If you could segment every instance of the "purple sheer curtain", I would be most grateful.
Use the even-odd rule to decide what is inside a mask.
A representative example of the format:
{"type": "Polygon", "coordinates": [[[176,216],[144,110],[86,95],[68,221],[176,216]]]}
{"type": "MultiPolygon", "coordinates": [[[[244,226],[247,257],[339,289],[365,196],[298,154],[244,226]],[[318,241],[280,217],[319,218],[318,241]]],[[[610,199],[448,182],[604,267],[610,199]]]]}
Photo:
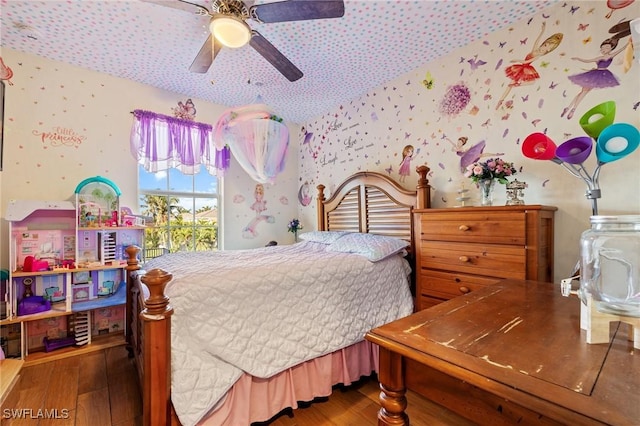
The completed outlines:
{"type": "Polygon", "coordinates": [[[175,168],[188,175],[197,174],[202,164],[211,175],[223,175],[230,163],[230,149],[226,146],[217,149],[213,142],[212,125],[185,120],[142,110],[134,110],[134,121],[131,131],[130,144],[132,156],[150,172],[155,172],[175,168]]]}

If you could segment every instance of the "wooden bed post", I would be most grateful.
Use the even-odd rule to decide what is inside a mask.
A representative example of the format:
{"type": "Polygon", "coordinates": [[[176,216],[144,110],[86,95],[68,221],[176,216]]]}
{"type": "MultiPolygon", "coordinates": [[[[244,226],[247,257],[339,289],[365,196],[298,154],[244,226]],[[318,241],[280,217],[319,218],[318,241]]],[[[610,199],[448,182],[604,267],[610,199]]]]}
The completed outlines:
{"type": "Polygon", "coordinates": [[[134,281],[136,278],[133,272],[140,270],[140,268],[137,257],[138,254],[141,250],[139,246],[131,245],[124,249],[128,256],[126,269],[127,273],[126,282],[127,287],[125,320],[126,322],[125,331],[126,347],[129,353],[129,358],[134,355],[132,343],[132,321],[133,315],[137,315],[137,312],[134,312],[133,302],[132,297],[133,297],[132,290],[135,284],[134,281]]]}
{"type": "Polygon", "coordinates": [[[317,209],[318,231],[322,231],[326,230],[326,225],[324,217],[325,217],[325,208],[324,204],[325,198],[324,192],[325,186],[321,184],[317,186],[318,193],[317,198],[317,209]]]}
{"type": "Polygon", "coordinates": [[[150,294],[140,315],[140,319],[143,323],[143,350],[144,358],[143,365],[144,377],[142,385],[143,407],[143,426],[171,425],[171,403],[170,398],[171,376],[170,364],[171,358],[171,316],[174,310],[169,304],[169,299],[164,293],[165,287],[172,278],[172,274],[160,269],[154,269],[147,272],[141,279],[144,284],[148,286],[150,294]]]}
{"type": "Polygon", "coordinates": [[[416,171],[419,175],[417,187],[417,197],[416,208],[421,209],[430,208],[430,186],[427,177],[428,172],[431,171],[429,167],[425,165],[420,166],[416,167],[416,171]]]}

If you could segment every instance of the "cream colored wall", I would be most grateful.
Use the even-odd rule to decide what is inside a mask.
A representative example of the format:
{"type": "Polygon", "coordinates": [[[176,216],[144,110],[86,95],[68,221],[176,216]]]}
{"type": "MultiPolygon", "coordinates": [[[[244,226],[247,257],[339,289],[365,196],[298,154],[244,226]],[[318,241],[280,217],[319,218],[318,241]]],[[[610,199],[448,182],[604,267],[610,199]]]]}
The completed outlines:
{"type": "Polygon", "coordinates": [[[285,161],[284,171],[277,178],[274,184],[264,184],[264,197],[266,210],[259,213],[251,209],[252,204],[256,202],[255,193],[256,182],[251,181],[233,159],[231,168],[224,178],[224,195],[225,203],[223,215],[223,219],[225,226],[225,237],[224,245],[225,249],[243,249],[263,246],[270,241],[274,240],[281,244],[288,244],[293,243],[294,235],[287,232],[287,224],[296,214],[298,202],[296,197],[298,180],[297,171],[297,135],[300,127],[294,124],[289,124],[290,144],[285,161]]]}
{"type": "MultiPolygon", "coordinates": [[[[594,63],[584,63],[571,58],[592,58],[600,56],[600,42],[612,35],[608,30],[619,22],[640,16],[640,1],[614,12],[608,19],[606,2],[582,1],[561,3],[526,21],[487,36],[436,61],[425,60],[425,66],[375,88],[362,96],[304,124],[298,136],[300,143],[299,159],[300,180],[314,188],[320,182],[331,190],[344,178],[359,170],[380,171],[398,179],[403,146],[413,144],[416,153],[410,168],[427,163],[431,169],[429,177],[433,190],[432,207],[451,207],[457,205],[457,191],[462,183],[471,188],[472,204],[479,204],[478,191],[460,171],[460,158],[453,145],[462,135],[469,139],[464,149],[485,140],[484,154],[503,153],[502,158],[514,162],[519,171],[515,178],[528,184],[524,198],[527,204],[557,205],[555,247],[555,281],[567,276],[578,259],[580,234],[590,226],[591,204],[585,197],[586,184],[553,162],[528,160],[521,154],[521,142],[531,133],[544,132],[559,144],[571,138],[585,135],[577,120],[590,108],[604,101],[613,100],[617,103],[616,121],[640,126],[640,67],[637,62],[626,73],[623,68],[624,52],[616,56],[608,69],[619,79],[619,86],[603,89],[592,89],[578,106],[572,120],[561,116],[563,110],[581,89],[567,78],[594,67],[594,63]],[[510,80],[506,77],[504,69],[530,52],[543,27],[541,42],[558,32],[564,37],[556,49],[532,62],[541,77],[531,84],[511,88],[502,105],[497,102],[507,91],[510,80]],[[456,84],[469,89],[469,102],[465,103],[453,97],[445,104],[445,94],[456,84]],[[304,143],[307,132],[314,134],[304,143]]],[[[628,157],[602,167],[600,181],[603,197],[598,200],[599,214],[640,214],[640,148],[628,157]]],[[[299,210],[303,220],[310,222],[315,218],[315,201],[299,210]]],[[[505,188],[499,184],[494,203],[504,205],[506,201],[505,188]]],[[[413,173],[406,178],[406,187],[414,188],[418,178],[413,173]]],[[[592,173],[595,166],[595,152],[584,165],[592,173]]],[[[625,46],[629,38],[622,38],[618,48],[625,46]]]]}
{"type": "MultiPolygon", "coordinates": [[[[127,80],[4,48],[0,54],[6,64],[14,70],[13,85],[7,85],[5,101],[4,166],[0,183],[0,202],[3,213],[9,199],[34,199],[49,200],[72,199],[76,185],[86,178],[99,175],[111,179],[122,191],[121,204],[136,209],[138,204],[136,163],[129,150],[129,135],[132,122],[130,111],[140,108],[172,116],[172,108],[188,97],[127,80]]],[[[262,240],[244,240],[234,231],[244,223],[244,211],[236,218],[237,205],[231,200],[223,200],[224,229],[228,226],[232,232],[221,237],[230,248],[265,245],[262,240]]],[[[252,193],[254,184],[234,161],[226,181],[232,189],[229,193],[252,193]]],[[[193,98],[197,110],[196,121],[214,124],[226,107],[193,98]]],[[[297,173],[297,150],[293,149],[282,185],[278,182],[278,194],[295,196],[295,177],[297,173]]],[[[286,221],[295,214],[295,204],[282,205],[273,211],[280,223],[268,237],[272,239],[286,240],[286,221]]],[[[8,263],[7,236],[8,224],[2,219],[0,242],[2,267],[8,263]]],[[[293,125],[292,135],[296,135],[299,129],[293,125]]]]}

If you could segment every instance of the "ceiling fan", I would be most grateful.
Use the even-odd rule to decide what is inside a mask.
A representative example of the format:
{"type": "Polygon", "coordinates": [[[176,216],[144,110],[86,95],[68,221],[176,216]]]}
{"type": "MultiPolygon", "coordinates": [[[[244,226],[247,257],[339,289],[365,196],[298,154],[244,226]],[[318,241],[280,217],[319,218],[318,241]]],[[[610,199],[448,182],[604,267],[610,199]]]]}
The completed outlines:
{"type": "Polygon", "coordinates": [[[336,18],[344,16],[344,0],[294,0],[257,4],[252,1],[228,0],[213,0],[210,10],[203,6],[183,0],[142,0],[144,1],[187,11],[210,18],[210,34],[193,61],[189,70],[196,73],[206,73],[222,47],[239,48],[248,43],[290,81],[296,81],[304,75],[300,70],[260,33],[250,27],[246,21],[250,19],[260,23],[272,23],[292,21],[336,18]]]}

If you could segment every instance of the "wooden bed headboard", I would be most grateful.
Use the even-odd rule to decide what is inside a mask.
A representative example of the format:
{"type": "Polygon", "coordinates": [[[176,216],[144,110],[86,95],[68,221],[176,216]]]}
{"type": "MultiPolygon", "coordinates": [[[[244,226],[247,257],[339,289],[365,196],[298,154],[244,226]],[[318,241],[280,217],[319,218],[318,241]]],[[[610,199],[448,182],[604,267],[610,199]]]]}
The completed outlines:
{"type": "Polygon", "coordinates": [[[395,181],[386,175],[375,172],[358,172],[346,179],[327,200],[324,194],[325,185],[318,185],[317,207],[318,211],[318,230],[325,231],[341,231],[370,233],[389,236],[404,239],[411,243],[413,242],[413,226],[412,213],[413,209],[430,208],[430,188],[426,176],[429,170],[428,166],[418,166],[415,171],[419,174],[418,184],[415,191],[410,191],[403,188],[395,181]]]}

